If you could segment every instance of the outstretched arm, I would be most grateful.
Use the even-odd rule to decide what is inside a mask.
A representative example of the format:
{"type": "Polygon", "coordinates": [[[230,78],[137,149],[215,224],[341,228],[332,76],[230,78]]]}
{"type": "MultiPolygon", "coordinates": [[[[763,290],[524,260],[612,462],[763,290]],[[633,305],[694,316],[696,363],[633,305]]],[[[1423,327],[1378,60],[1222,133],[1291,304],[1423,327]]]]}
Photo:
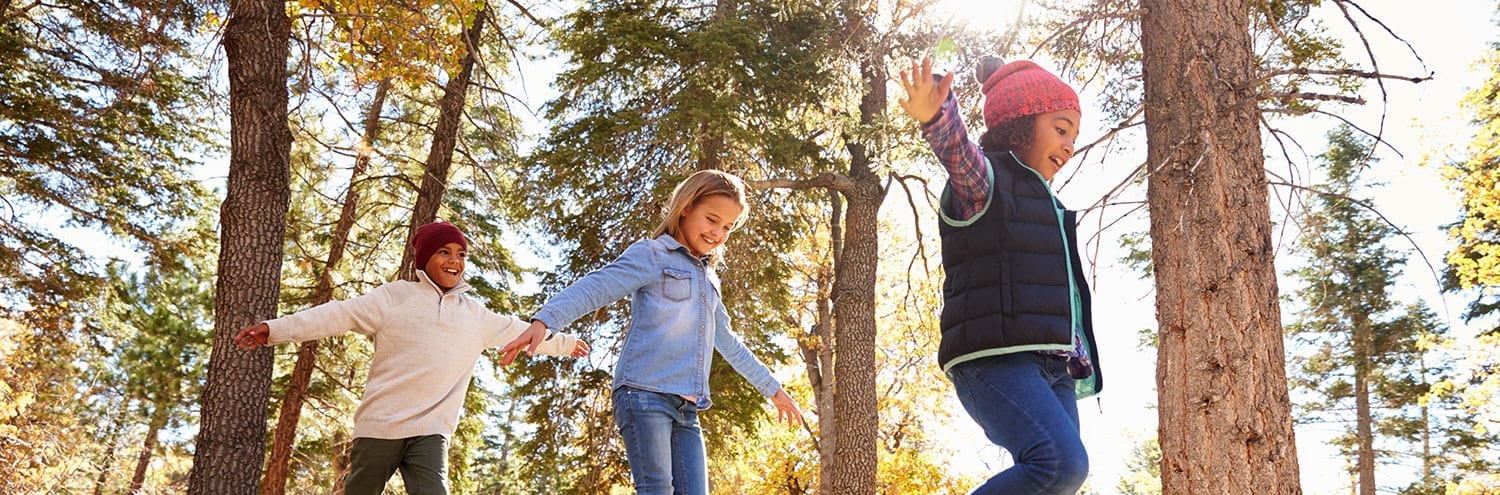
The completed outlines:
{"type": "Polygon", "coordinates": [[[585,314],[627,296],[660,275],[652,249],[648,241],[640,241],[629,247],[619,258],[607,265],[586,275],[550,298],[532,319],[529,327],[500,349],[502,366],[510,364],[523,349],[531,356],[537,353],[537,349],[548,336],[550,331],[558,330],[585,314]]]}
{"type": "Polygon", "coordinates": [[[913,63],[910,69],[901,72],[901,82],[908,96],[899,101],[906,113],[920,122],[923,136],[949,175],[948,182],[952,200],[943,205],[943,213],[957,220],[968,220],[978,214],[988,202],[991,186],[991,179],[987,160],[977,146],[968,137],[967,131],[957,110],[957,101],[951,93],[952,72],[936,78],[933,74],[930,57],[925,57],[920,64],[913,63]]]}
{"type": "Polygon", "coordinates": [[[502,365],[509,364],[522,349],[532,345],[531,338],[540,336],[533,354],[540,354],[556,356],[586,357],[591,349],[586,343],[571,335],[560,333],[554,333],[549,336],[545,326],[538,321],[529,324],[514,317],[487,312],[486,327],[496,330],[485,342],[485,347],[495,347],[505,343],[510,343],[502,349],[502,365]],[[532,335],[524,335],[536,325],[543,325],[540,332],[532,335]]]}
{"type": "Polygon", "coordinates": [[[385,284],[366,294],[348,300],[332,301],[279,318],[265,321],[242,329],[233,338],[234,344],[244,350],[250,350],[260,346],[280,343],[309,341],[353,331],[372,336],[378,329],[384,318],[384,310],[392,306],[389,294],[390,284],[385,284]],[[272,329],[273,325],[276,331],[273,336],[272,329]]]}
{"type": "Polygon", "coordinates": [[[530,355],[536,355],[538,347],[548,338],[548,327],[539,320],[533,320],[528,327],[500,349],[501,365],[506,366],[513,362],[523,349],[530,355]]]}

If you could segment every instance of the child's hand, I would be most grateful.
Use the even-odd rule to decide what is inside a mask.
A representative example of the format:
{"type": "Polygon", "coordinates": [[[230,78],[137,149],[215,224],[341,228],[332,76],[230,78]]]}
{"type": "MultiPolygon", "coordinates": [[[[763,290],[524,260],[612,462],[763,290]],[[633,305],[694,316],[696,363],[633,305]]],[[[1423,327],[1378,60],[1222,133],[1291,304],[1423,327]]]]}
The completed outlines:
{"type": "Polygon", "coordinates": [[[539,320],[533,320],[530,326],[512,341],[500,349],[502,367],[513,362],[524,348],[529,355],[535,355],[536,349],[547,338],[547,326],[539,320]]]}
{"type": "Polygon", "coordinates": [[[795,426],[801,421],[802,415],[799,408],[796,403],[783,388],[770,398],[777,409],[779,421],[785,421],[788,425],[795,426]]]}
{"type": "Polygon", "coordinates": [[[914,62],[909,70],[902,70],[900,76],[902,86],[908,96],[898,101],[906,113],[920,123],[925,124],[933,120],[950,93],[954,76],[951,72],[944,75],[940,81],[933,81],[932,64],[930,57],[924,57],[920,65],[914,62]]]}
{"type": "Polygon", "coordinates": [[[268,342],[269,334],[269,328],[267,324],[263,322],[244,328],[233,337],[233,343],[242,350],[249,350],[264,345],[268,342]]]}
{"type": "Polygon", "coordinates": [[[574,348],[571,354],[572,357],[579,358],[587,357],[591,350],[589,345],[585,342],[581,340],[576,340],[574,348]]]}

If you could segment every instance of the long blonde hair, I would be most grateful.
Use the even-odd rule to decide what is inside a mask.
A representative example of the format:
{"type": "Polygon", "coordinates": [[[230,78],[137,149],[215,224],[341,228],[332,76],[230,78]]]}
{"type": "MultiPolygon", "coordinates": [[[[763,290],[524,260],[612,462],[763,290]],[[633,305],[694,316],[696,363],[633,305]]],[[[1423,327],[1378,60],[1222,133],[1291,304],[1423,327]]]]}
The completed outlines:
{"type": "MultiPolygon", "coordinates": [[[[750,212],[743,181],[733,174],[716,170],[703,170],[694,173],[676,186],[669,202],[664,209],[661,223],[652,234],[653,238],[666,234],[676,237],[680,229],[681,218],[686,210],[706,197],[717,195],[723,195],[732,199],[743,209],[732,230],[743,224],[750,212]]],[[[723,250],[722,244],[713,251],[723,250]]]]}

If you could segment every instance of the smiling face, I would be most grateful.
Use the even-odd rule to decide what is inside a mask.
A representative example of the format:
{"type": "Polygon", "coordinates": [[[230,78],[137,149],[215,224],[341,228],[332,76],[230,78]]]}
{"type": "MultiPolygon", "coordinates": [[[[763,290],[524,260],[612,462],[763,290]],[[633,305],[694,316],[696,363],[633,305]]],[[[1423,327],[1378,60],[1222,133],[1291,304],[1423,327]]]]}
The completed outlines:
{"type": "Polygon", "coordinates": [[[1073,155],[1075,139],[1078,135],[1081,113],[1075,109],[1067,109],[1036,115],[1033,123],[1033,136],[1029,147],[1015,151],[1017,157],[1021,159],[1022,163],[1036,171],[1046,180],[1050,181],[1073,155]]]}
{"type": "Polygon", "coordinates": [[[458,284],[466,267],[466,251],[459,243],[447,243],[437,249],[429,259],[423,270],[434,283],[445,291],[452,288],[458,284]]]}
{"type": "Polygon", "coordinates": [[[673,236],[678,242],[687,247],[694,256],[700,257],[725,243],[744,208],[729,195],[717,194],[702,197],[692,206],[683,211],[677,231],[673,236]]]}

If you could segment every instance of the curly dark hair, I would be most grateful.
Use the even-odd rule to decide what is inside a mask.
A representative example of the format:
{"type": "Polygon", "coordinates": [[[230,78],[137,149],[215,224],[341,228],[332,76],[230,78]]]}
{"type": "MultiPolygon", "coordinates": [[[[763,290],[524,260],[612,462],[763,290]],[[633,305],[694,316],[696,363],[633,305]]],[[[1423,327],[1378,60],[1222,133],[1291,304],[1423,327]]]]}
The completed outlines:
{"type": "Polygon", "coordinates": [[[1034,140],[1035,119],[1039,115],[1029,115],[1005,121],[989,129],[980,137],[980,145],[984,152],[995,152],[1016,151],[1029,148],[1034,140]]]}

